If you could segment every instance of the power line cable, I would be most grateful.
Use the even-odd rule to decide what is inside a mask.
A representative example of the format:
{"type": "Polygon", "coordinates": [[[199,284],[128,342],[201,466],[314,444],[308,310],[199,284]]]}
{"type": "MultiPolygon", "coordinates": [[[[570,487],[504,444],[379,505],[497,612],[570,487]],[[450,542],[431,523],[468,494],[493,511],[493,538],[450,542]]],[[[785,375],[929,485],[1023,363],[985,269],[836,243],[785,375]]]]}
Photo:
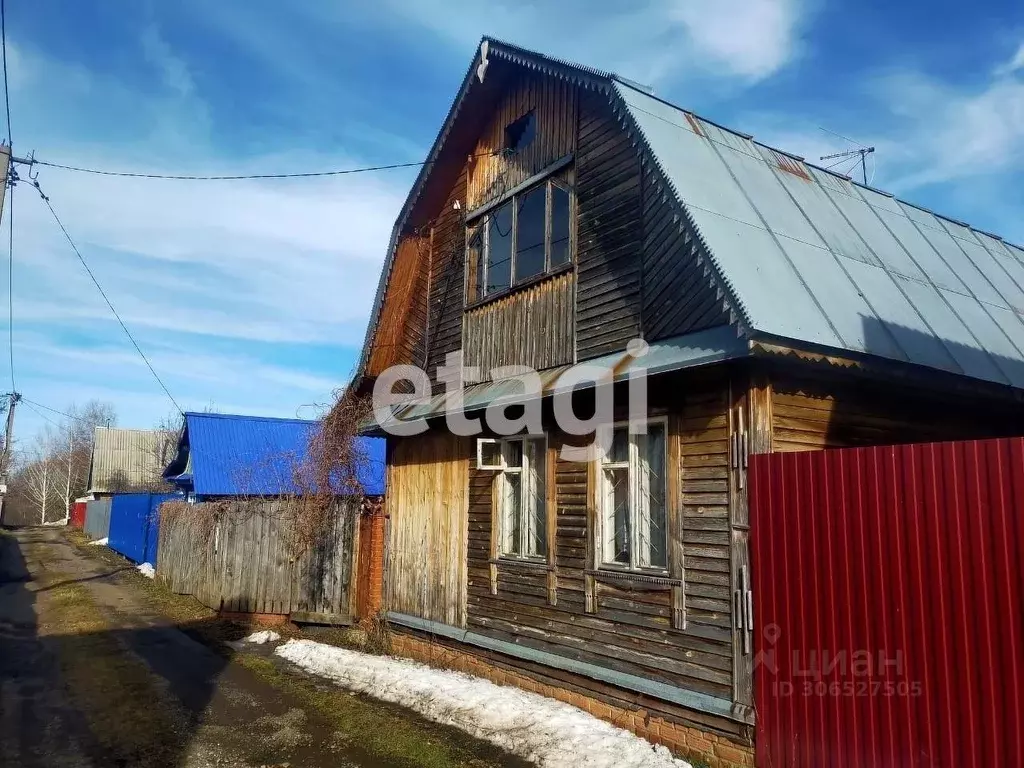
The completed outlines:
{"type": "Polygon", "coordinates": [[[67,418],[85,423],[92,423],[90,420],[59,410],[22,396],[20,400],[25,403],[30,404],[67,418]]]}
{"type": "MultiPolygon", "coordinates": [[[[14,185],[12,180],[8,193],[10,198],[9,209],[9,261],[8,266],[9,288],[9,347],[11,388],[12,392],[16,392],[14,365],[13,342],[13,209],[14,185]]],[[[2,66],[4,97],[8,146],[12,148],[13,142],[8,77],[6,33],[6,5],[5,0],[0,0],[0,56],[2,56],[2,66]]],[[[3,183],[7,185],[9,179],[13,180],[14,176],[12,162],[9,155],[8,164],[8,174],[3,183]]]]}
{"type": "Polygon", "coordinates": [[[141,349],[139,345],[109,299],[61,220],[54,209],[48,197],[44,194],[36,181],[36,187],[42,199],[95,286],[114,316],[151,373],[179,413],[184,412],[141,349]]]}
{"type": "Polygon", "coordinates": [[[39,416],[56,428],[60,429],[59,425],[36,407],[33,403],[22,398],[22,402],[24,402],[27,407],[39,416]]]}
{"type": "MultiPolygon", "coordinates": [[[[254,174],[224,175],[165,174],[138,172],[114,171],[55,163],[36,159],[36,164],[59,169],[96,175],[119,177],[169,180],[212,181],[255,180],[325,177],[346,175],[425,166],[439,162],[427,160],[411,162],[333,170],[308,172],[254,174]]],[[[470,156],[471,158],[495,155],[495,150],[470,156]]]]}

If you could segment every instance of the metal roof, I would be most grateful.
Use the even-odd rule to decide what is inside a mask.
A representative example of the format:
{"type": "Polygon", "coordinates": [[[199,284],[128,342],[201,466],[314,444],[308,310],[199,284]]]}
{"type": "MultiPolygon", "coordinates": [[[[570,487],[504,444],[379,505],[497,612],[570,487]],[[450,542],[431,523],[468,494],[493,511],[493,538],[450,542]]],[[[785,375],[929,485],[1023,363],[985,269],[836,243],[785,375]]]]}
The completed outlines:
{"type": "Polygon", "coordinates": [[[1024,387],[1024,250],[1001,240],[755,142],[751,137],[730,131],[618,81],[613,85],[644,143],[694,225],[749,331],[927,366],[1016,387],[1024,387]]]}
{"type": "MultiPolygon", "coordinates": [[[[229,496],[244,495],[267,496],[302,492],[296,481],[308,459],[310,442],[319,426],[317,421],[203,413],[187,413],[177,455],[165,472],[166,476],[186,481],[189,474],[193,491],[200,496],[229,496]]],[[[384,440],[359,437],[358,445],[364,460],[357,469],[357,477],[367,495],[383,495],[385,487],[384,440]]]]}
{"type": "MultiPolygon", "coordinates": [[[[488,38],[489,55],[607,93],[623,121],[660,171],[705,248],[743,331],[753,336],[768,336],[925,366],[1015,387],[1024,387],[1024,249],[821,168],[671,105],[613,74],[559,60],[488,38]]],[[[452,131],[476,82],[477,52],[393,232],[367,331],[359,371],[363,370],[381,309],[398,235],[452,131]]]]}
{"type": "Polygon", "coordinates": [[[160,447],[162,441],[167,439],[167,434],[158,430],[141,430],[101,427],[95,427],[90,472],[89,493],[109,493],[158,485],[161,481],[160,447]]]}
{"type": "MultiPolygon", "coordinates": [[[[571,391],[584,380],[590,383],[597,381],[622,381],[638,375],[653,375],[737,358],[749,354],[749,342],[739,337],[735,328],[727,325],[709,329],[651,343],[645,355],[635,357],[626,350],[571,365],[565,365],[539,372],[542,398],[571,391]]],[[[368,430],[387,431],[390,425],[420,423],[456,410],[467,413],[484,409],[493,404],[510,405],[530,399],[523,391],[522,382],[515,377],[470,385],[461,390],[461,403],[444,392],[426,399],[405,401],[392,407],[391,417],[367,426],[368,430]]]]}

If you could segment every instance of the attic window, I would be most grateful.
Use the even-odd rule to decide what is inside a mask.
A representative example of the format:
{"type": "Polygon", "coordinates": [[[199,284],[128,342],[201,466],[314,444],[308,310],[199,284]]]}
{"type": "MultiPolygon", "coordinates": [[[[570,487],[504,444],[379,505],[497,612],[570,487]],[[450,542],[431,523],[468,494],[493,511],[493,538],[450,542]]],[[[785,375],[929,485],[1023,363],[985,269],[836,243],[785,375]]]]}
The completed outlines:
{"type": "Polygon", "coordinates": [[[467,298],[471,303],[504,292],[571,264],[573,255],[572,231],[574,215],[570,185],[565,177],[547,179],[511,196],[476,222],[467,226],[467,298]]]}
{"type": "Polygon", "coordinates": [[[505,127],[505,149],[515,153],[519,153],[528,147],[536,137],[536,113],[532,110],[505,127]]]}

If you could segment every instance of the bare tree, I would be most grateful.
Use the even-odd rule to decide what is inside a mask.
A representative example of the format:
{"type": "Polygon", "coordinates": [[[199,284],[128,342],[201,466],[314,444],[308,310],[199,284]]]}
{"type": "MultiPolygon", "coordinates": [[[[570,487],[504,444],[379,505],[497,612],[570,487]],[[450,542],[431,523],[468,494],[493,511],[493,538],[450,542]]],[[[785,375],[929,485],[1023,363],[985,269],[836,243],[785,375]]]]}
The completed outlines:
{"type": "Polygon", "coordinates": [[[116,421],[115,409],[111,404],[93,400],[81,405],[73,404],[64,409],[67,416],[63,421],[46,427],[37,437],[30,450],[26,452],[16,451],[13,455],[8,497],[18,508],[18,517],[24,522],[39,520],[43,522],[69,517],[73,501],[87,490],[95,426],[112,426],[116,421]]]}
{"type": "Polygon", "coordinates": [[[116,424],[116,411],[112,404],[91,399],[81,407],[73,403],[67,410],[68,418],[59,425],[60,436],[55,442],[55,453],[62,467],[61,489],[66,517],[70,517],[72,503],[87,490],[88,484],[95,430],[99,426],[112,426],[116,424]]]}
{"type": "Polygon", "coordinates": [[[172,411],[158,421],[153,429],[160,434],[153,445],[152,454],[154,462],[154,476],[151,481],[154,489],[165,490],[170,486],[163,478],[163,472],[175,456],[179,438],[184,427],[183,418],[177,411],[172,411]]]}
{"type": "Polygon", "coordinates": [[[28,501],[36,510],[40,524],[44,524],[54,517],[54,512],[61,509],[62,495],[60,486],[61,472],[61,462],[55,450],[55,432],[49,429],[37,436],[35,449],[31,460],[27,462],[18,474],[24,485],[24,493],[28,501]]]}

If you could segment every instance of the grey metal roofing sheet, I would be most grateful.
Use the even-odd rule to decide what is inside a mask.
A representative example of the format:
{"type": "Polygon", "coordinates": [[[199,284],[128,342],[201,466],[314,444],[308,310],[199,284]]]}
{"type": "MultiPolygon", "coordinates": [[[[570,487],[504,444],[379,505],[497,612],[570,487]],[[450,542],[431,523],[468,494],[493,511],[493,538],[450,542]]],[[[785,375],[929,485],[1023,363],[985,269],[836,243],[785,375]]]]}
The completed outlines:
{"type": "Polygon", "coordinates": [[[156,430],[143,430],[97,427],[94,431],[94,440],[89,491],[93,493],[104,493],[152,485],[160,482],[163,468],[159,459],[160,453],[159,448],[161,441],[167,439],[166,433],[156,430]]]}
{"type": "MultiPolygon", "coordinates": [[[[733,326],[720,326],[651,343],[646,354],[635,359],[625,352],[610,354],[573,365],[565,365],[539,372],[543,397],[573,389],[574,374],[586,368],[595,375],[590,380],[606,376],[617,382],[640,374],[642,370],[651,375],[700,366],[749,354],[749,343],[739,336],[733,326]]],[[[498,403],[509,404],[523,402],[525,398],[520,381],[515,378],[466,386],[462,391],[461,411],[470,412],[498,403]]],[[[386,430],[389,424],[398,423],[406,424],[440,416],[453,409],[449,405],[449,394],[445,392],[425,399],[405,401],[392,407],[392,416],[367,427],[367,432],[376,427],[386,430]]]]}
{"type": "Polygon", "coordinates": [[[752,331],[838,349],[860,352],[947,370],[990,381],[1024,388],[1024,249],[809,164],[709,122],[621,82],[613,84],[649,150],[693,222],[721,278],[730,287],[745,325],[752,331]]]}

